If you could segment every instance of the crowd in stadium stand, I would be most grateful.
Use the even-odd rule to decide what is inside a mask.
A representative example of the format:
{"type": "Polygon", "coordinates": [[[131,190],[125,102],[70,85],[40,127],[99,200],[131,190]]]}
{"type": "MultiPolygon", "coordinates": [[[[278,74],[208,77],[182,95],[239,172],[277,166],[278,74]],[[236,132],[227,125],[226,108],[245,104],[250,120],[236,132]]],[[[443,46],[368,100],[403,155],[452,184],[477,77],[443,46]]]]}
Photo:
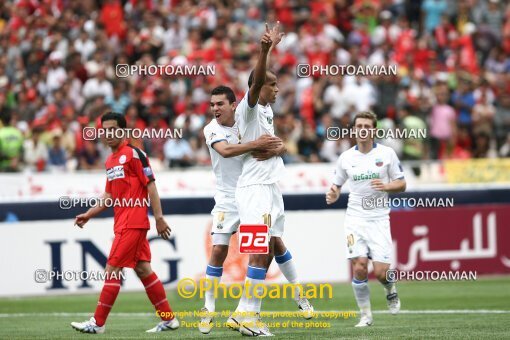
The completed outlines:
{"type": "Polygon", "coordinates": [[[378,115],[380,128],[396,130],[427,128],[427,138],[383,140],[404,160],[510,157],[510,5],[508,0],[372,0],[368,1],[244,0],[227,1],[211,0],[137,0],[119,1],[20,0],[0,2],[0,171],[102,169],[108,150],[101,141],[87,141],[82,138],[83,127],[99,127],[99,117],[108,110],[125,114],[130,128],[151,129],[182,129],[183,138],[132,140],[167,168],[211,164],[202,129],[213,118],[209,111],[209,95],[214,86],[223,85],[232,86],[239,101],[247,89],[248,76],[255,64],[265,21],[273,25],[279,20],[286,35],[271,55],[270,67],[278,76],[279,96],[273,107],[276,134],[283,139],[288,150],[283,160],[287,163],[335,161],[340,153],[352,146],[352,139],[327,139],[327,127],[348,126],[356,112],[371,109],[378,115]],[[145,65],[215,65],[215,75],[181,76],[142,76],[116,77],[116,64],[145,65]],[[317,74],[301,78],[297,77],[297,64],[330,65],[397,65],[398,75],[364,76],[330,76],[317,74]]]}

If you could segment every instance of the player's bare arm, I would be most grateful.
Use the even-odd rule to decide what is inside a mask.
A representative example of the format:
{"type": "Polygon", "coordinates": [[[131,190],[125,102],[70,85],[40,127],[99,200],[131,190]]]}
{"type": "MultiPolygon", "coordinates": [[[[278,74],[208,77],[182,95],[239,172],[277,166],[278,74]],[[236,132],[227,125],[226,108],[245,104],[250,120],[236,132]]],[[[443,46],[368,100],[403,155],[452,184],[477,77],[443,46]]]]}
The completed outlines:
{"type": "Polygon", "coordinates": [[[256,66],[254,72],[254,80],[249,90],[249,94],[248,103],[251,108],[257,104],[261,89],[265,82],[266,77],[267,63],[267,58],[269,50],[272,44],[269,28],[266,23],[266,31],[261,39],[261,48],[256,66]]]}
{"type": "Polygon", "coordinates": [[[382,191],[390,193],[394,193],[403,192],[406,190],[406,181],[403,179],[399,179],[392,181],[388,183],[384,183],[379,179],[375,179],[371,181],[371,186],[374,190],[378,191],[382,191]]]}
{"type": "Polygon", "coordinates": [[[270,148],[262,150],[257,150],[253,152],[252,151],[252,155],[256,160],[260,161],[262,161],[278,156],[282,156],[287,150],[283,142],[279,137],[280,143],[274,148],[270,148]]]}
{"type": "Polygon", "coordinates": [[[101,198],[98,205],[92,208],[91,208],[86,212],[82,214],[76,216],[74,224],[81,228],[88,222],[88,220],[96,216],[108,208],[104,204],[107,199],[111,199],[112,197],[110,193],[104,192],[101,196],[101,198]]]}
{"type": "Polygon", "coordinates": [[[282,141],[277,137],[267,135],[263,135],[256,140],[247,143],[239,144],[230,144],[225,141],[216,142],[212,146],[222,157],[227,158],[238,156],[249,152],[267,150],[277,149],[282,141]]]}
{"type": "Polygon", "coordinates": [[[338,185],[333,184],[330,188],[328,192],[326,194],[326,202],[328,205],[332,204],[337,201],[340,196],[341,188],[341,186],[336,186],[338,185]]]}
{"type": "Polygon", "coordinates": [[[164,219],[162,211],[161,204],[158,192],[154,180],[147,185],[148,193],[150,200],[156,224],[156,228],[158,233],[163,239],[167,240],[170,236],[171,230],[170,228],[164,219]]]}

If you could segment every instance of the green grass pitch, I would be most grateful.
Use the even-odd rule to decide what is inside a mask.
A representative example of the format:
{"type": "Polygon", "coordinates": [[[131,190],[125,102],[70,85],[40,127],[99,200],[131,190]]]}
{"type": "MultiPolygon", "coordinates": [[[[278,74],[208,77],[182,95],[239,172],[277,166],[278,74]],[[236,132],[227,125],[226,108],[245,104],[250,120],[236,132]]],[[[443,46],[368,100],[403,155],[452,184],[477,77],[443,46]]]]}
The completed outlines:
{"type": "MultiPolygon", "coordinates": [[[[437,282],[398,282],[398,289],[402,304],[402,313],[396,316],[387,314],[383,288],[376,282],[370,282],[372,308],[375,312],[373,326],[359,329],[353,327],[358,318],[337,319],[313,318],[313,322],[321,322],[322,326],[309,329],[272,327],[271,331],[279,338],[300,339],[457,339],[510,339],[510,277],[479,277],[477,281],[437,282]]],[[[99,335],[80,334],[68,325],[73,321],[84,321],[91,316],[97,302],[98,294],[19,298],[0,298],[0,339],[60,339],[96,337],[100,339],[151,339],[155,338],[208,339],[241,338],[240,334],[222,327],[213,329],[209,335],[203,335],[195,328],[182,326],[177,331],[146,335],[145,330],[153,327],[159,321],[144,292],[121,292],[108,320],[105,334],[99,335]]],[[[333,299],[317,299],[311,302],[317,311],[356,311],[354,298],[350,284],[334,284],[333,299]]],[[[181,312],[198,310],[204,305],[200,298],[184,299],[179,297],[174,289],[168,295],[174,311],[181,312]]],[[[264,311],[297,311],[296,306],[292,300],[275,300],[265,299],[263,305],[264,311]]],[[[216,307],[218,311],[234,309],[238,301],[231,299],[218,299],[216,307]]],[[[265,318],[268,323],[291,321],[306,322],[298,318],[265,318]]],[[[191,317],[180,320],[191,324],[199,319],[191,317]]],[[[223,323],[227,318],[218,318],[223,323]]]]}

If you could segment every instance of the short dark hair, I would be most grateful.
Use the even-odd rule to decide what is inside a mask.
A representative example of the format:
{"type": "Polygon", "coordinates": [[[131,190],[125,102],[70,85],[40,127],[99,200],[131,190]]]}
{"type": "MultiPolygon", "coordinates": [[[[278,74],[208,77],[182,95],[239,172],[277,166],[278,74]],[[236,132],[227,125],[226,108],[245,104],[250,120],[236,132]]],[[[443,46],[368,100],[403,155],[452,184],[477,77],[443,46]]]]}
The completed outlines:
{"type": "Polygon", "coordinates": [[[229,87],[221,85],[213,89],[211,93],[211,97],[213,95],[220,95],[224,94],[229,102],[230,103],[234,103],[236,102],[236,98],[233,90],[229,87]]]}
{"type": "Polygon", "coordinates": [[[101,118],[101,123],[102,123],[109,120],[115,120],[120,128],[125,128],[127,127],[127,123],[125,118],[124,115],[121,114],[116,112],[106,112],[101,118]]]}
{"type": "MultiPolygon", "coordinates": [[[[251,87],[252,83],[253,85],[254,75],[254,70],[252,70],[249,76],[248,81],[248,87],[252,88],[251,87]]],[[[269,70],[267,70],[266,73],[268,73],[272,74],[276,76],[277,75],[273,72],[269,70]]]]}
{"type": "Polygon", "coordinates": [[[377,126],[377,116],[371,111],[363,111],[356,114],[353,120],[353,125],[354,127],[356,123],[356,119],[361,118],[363,118],[372,120],[373,123],[373,127],[376,128],[377,126]]]}

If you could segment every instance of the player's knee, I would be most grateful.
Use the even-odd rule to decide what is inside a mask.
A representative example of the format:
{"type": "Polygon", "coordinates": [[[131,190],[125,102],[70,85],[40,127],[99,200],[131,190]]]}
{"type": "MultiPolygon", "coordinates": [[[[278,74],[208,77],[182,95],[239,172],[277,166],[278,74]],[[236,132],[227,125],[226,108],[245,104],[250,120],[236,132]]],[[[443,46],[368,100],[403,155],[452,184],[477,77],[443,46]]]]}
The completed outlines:
{"type": "Polygon", "coordinates": [[[151,269],[150,265],[138,265],[136,266],[135,266],[134,270],[136,274],[139,278],[144,278],[148,276],[152,273],[152,269],[151,269]]]}
{"type": "Polygon", "coordinates": [[[357,262],[353,263],[353,273],[355,278],[359,280],[363,280],[367,278],[368,272],[367,264],[363,262],[357,262]]]}

